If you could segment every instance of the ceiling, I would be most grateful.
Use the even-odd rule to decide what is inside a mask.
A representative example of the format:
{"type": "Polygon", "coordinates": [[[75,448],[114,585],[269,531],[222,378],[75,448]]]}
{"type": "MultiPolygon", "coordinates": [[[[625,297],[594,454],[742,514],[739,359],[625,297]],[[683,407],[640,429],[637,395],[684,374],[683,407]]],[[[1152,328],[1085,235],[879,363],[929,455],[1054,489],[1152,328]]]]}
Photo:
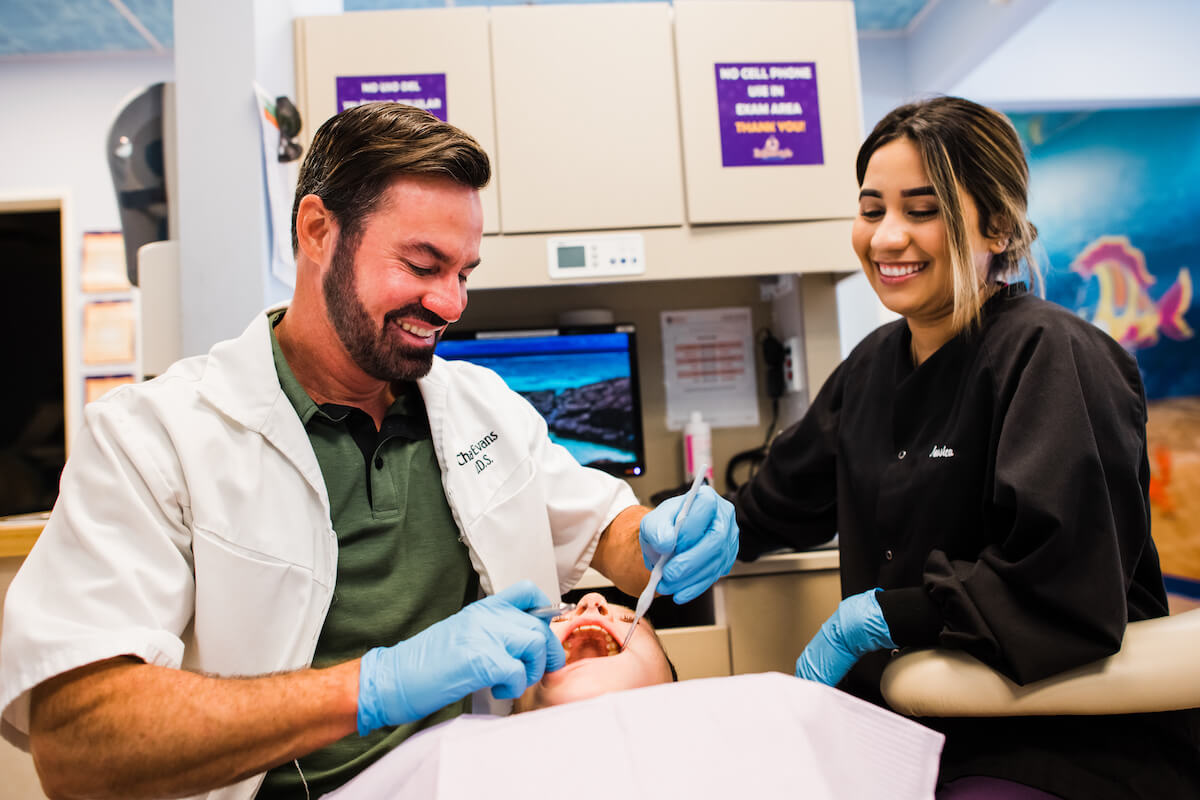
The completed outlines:
{"type": "MultiPolygon", "coordinates": [[[[7,60],[61,55],[102,54],[142,52],[163,53],[173,46],[173,0],[0,0],[0,56],[7,60]]],[[[859,32],[904,32],[926,6],[938,0],[853,0],[859,32]]],[[[412,7],[523,4],[531,0],[344,0],[345,12],[412,7]]],[[[536,2],[597,2],[593,0],[532,0],[536,2]]]]}

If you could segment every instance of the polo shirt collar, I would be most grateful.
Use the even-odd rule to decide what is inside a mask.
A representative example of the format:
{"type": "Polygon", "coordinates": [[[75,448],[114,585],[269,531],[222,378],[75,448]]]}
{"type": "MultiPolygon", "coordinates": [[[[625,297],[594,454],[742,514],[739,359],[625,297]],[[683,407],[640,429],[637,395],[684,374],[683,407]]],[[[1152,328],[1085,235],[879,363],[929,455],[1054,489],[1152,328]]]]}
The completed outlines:
{"type": "MultiPolygon", "coordinates": [[[[283,354],[274,329],[287,309],[276,309],[268,313],[273,361],[281,388],[306,429],[313,418],[318,416],[335,423],[343,423],[355,407],[334,403],[316,404],[299,382],[283,354]]],[[[429,434],[422,401],[414,383],[396,386],[395,400],[386,413],[384,423],[385,428],[397,428],[395,432],[411,439],[426,438],[429,434]],[[406,420],[411,419],[413,424],[395,424],[401,420],[391,420],[394,416],[406,420]]]]}

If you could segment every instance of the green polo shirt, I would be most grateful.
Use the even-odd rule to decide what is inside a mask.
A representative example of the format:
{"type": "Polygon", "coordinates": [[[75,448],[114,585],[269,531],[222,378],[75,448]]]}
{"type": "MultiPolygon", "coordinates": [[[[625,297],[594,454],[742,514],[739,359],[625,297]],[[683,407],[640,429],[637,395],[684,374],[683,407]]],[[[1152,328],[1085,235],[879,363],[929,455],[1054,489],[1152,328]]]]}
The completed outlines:
{"type": "MultiPolygon", "coordinates": [[[[457,612],[476,597],[479,585],[446,500],[423,401],[414,382],[397,386],[397,398],[377,430],[373,419],[361,409],[333,404],[316,405],[300,385],[282,353],[273,330],[285,312],[271,312],[274,361],[280,384],[306,429],[326,484],[338,547],[337,575],[333,598],[316,647],[312,666],[320,668],[360,657],[371,647],[392,645],[457,612]]],[[[413,724],[378,730],[363,738],[353,734],[298,760],[313,798],[346,782],[413,733],[467,711],[467,698],[413,724]]],[[[305,797],[305,791],[295,764],[289,762],[270,771],[257,798],[305,797]]]]}

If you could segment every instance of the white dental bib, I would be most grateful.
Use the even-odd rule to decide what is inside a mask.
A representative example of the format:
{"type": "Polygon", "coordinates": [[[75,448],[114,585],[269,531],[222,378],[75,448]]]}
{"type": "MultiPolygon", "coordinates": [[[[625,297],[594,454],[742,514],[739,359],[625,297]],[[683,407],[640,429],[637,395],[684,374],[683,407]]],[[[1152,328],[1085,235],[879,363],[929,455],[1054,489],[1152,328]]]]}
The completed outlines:
{"type": "Polygon", "coordinates": [[[932,799],[944,736],[910,720],[830,687],[776,673],[685,681],[609,694],[582,701],[509,717],[466,715],[418,734],[327,798],[334,800],[389,798],[430,798],[438,800],[521,799],[570,795],[573,800],[661,800],[665,797],[723,800],[735,797],[831,799],[886,797],[901,800],[932,799]]]}

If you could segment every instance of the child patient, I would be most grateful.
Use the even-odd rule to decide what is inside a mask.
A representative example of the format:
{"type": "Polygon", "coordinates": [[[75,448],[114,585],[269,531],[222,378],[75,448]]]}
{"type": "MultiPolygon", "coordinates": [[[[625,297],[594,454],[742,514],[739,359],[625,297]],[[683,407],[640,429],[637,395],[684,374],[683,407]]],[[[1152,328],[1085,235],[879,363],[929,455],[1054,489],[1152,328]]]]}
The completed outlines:
{"type": "Polygon", "coordinates": [[[532,686],[514,702],[514,713],[581,700],[610,692],[675,681],[675,672],[650,624],[644,618],[640,621],[627,647],[622,651],[621,646],[634,620],[634,610],[610,603],[601,594],[592,592],[581,598],[574,610],[551,621],[550,627],[562,643],[567,655],[566,666],[560,670],[546,673],[542,681],[532,686]]]}

